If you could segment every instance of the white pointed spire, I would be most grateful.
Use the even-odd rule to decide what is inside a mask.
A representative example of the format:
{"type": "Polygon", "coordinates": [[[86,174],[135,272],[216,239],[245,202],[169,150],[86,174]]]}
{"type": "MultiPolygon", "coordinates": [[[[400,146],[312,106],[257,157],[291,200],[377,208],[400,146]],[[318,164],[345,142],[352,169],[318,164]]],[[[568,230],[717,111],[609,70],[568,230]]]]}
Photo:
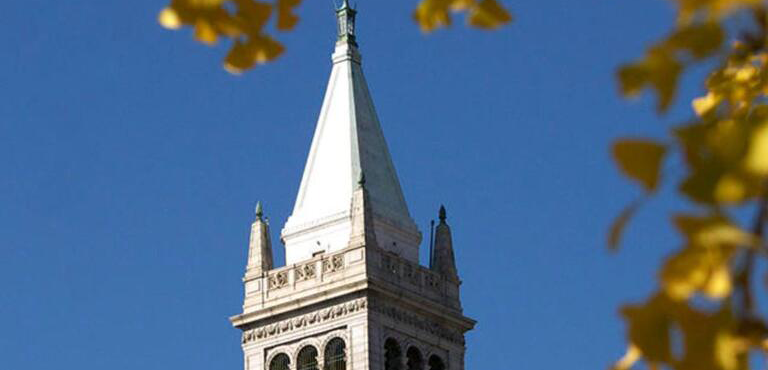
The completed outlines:
{"type": "Polygon", "coordinates": [[[376,230],[376,238],[380,247],[390,250],[414,261],[418,261],[418,246],[422,237],[410,215],[399,182],[361,67],[361,58],[356,46],[354,25],[356,12],[346,4],[336,11],[339,24],[337,46],[332,56],[333,66],[294,208],[282,232],[282,237],[286,247],[286,263],[290,264],[309,258],[316,252],[342,249],[348,245],[351,229],[350,203],[361,172],[365,172],[367,189],[376,230]]]}

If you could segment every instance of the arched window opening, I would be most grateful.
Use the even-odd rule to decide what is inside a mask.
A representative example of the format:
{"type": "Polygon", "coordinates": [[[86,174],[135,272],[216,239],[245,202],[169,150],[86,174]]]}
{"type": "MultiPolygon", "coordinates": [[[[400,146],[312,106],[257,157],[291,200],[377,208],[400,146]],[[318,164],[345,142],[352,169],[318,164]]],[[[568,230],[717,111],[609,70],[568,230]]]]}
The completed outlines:
{"type": "Polygon", "coordinates": [[[407,359],[406,370],[423,370],[424,366],[423,359],[421,352],[417,348],[412,346],[407,350],[406,355],[407,359]]]}
{"type": "Polygon", "coordinates": [[[312,346],[304,346],[299,352],[297,358],[297,370],[318,370],[318,359],[317,361],[318,352],[316,348],[312,346]]]}
{"type": "Polygon", "coordinates": [[[431,355],[429,359],[429,370],[445,370],[445,366],[443,360],[439,357],[436,355],[431,355]]]}
{"type": "Polygon", "coordinates": [[[283,353],[274,356],[269,365],[269,370],[290,370],[290,360],[289,356],[283,353]]]}
{"type": "Polygon", "coordinates": [[[385,341],[384,350],[385,348],[385,370],[402,370],[402,353],[399,345],[396,340],[390,338],[385,341]]]}
{"type": "Polygon", "coordinates": [[[346,354],[344,341],[340,338],[334,338],[327,343],[324,352],[324,370],[346,370],[346,354]]]}

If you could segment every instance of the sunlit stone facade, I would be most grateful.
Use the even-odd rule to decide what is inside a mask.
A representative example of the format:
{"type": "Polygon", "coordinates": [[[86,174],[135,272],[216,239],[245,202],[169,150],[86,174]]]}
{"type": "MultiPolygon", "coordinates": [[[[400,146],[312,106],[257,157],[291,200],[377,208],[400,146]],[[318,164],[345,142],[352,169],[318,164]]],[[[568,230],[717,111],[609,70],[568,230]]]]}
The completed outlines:
{"type": "Polygon", "coordinates": [[[333,67],[294,209],[281,233],[286,250],[286,267],[273,268],[269,227],[259,210],[252,228],[246,272],[244,277],[245,295],[242,313],[229,319],[241,331],[245,370],[423,370],[464,369],[465,333],[476,323],[463,315],[449,227],[442,209],[428,268],[418,263],[421,234],[410,216],[363,74],[355,36],[355,12],[346,2],[336,11],[339,23],[337,44],[332,57],[333,67]]]}

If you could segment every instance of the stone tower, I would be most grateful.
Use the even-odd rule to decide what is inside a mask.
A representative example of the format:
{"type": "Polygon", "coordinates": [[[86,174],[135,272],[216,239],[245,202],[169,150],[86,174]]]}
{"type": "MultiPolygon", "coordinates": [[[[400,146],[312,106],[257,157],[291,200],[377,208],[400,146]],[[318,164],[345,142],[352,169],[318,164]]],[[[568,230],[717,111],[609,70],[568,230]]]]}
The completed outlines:
{"type": "Polygon", "coordinates": [[[242,313],[230,318],[233,325],[242,330],[242,345],[246,370],[464,370],[465,335],[476,323],[463,315],[459,294],[460,281],[456,270],[450,229],[447,224],[445,210],[441,208],[428,268],[419,264],[419,247],[422,237],[409,212],[363,74],[355,34],[355,12],[345,0],[337,11],[338,37],[332,58],[333,67],[293,211],[280,234],[286,249],[286,266],[274,269],[269,226],[259,205],[252,228],[245,277],[245,296],[242,313]]]}

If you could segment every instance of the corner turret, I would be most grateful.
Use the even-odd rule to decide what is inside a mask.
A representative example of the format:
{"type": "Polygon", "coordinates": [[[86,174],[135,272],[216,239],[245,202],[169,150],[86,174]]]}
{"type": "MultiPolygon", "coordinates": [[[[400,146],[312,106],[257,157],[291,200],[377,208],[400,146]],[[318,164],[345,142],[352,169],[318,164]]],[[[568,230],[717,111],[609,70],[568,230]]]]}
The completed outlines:
{"type": "Polygon", "coordinates": [[[447,217],[445,207],[441,205],[439,212],[439,217],[440,221],[436,228],[435,233],[434,250],[430,267],[434,271],[438,273],[447,279],[455,282],[459,281],[457,270],[455,264],[455,259],[452,244],[452,237],[450,228],[446,222],[447,217]]]}
{"type": "Polygon", "coordinates": [[[273,259],[268,220],[264,220],[262,206],[260,202],[256,206],[255,212],[256,218],[252,225],[249,245],[248,260],[246,270],[246,277],[260,275],[272,269],[274,264],[273,259]]]}
{"type": "Polygon", "coordinates": [[[349,243],[349,247],[360,246],[364,245],[370,247],[377,246],[373,220],[373,213],[365,183],[365,175],[361,172],[357,187],[353,193],[350,212],[351,222],[351,230],[349,243]]]}

